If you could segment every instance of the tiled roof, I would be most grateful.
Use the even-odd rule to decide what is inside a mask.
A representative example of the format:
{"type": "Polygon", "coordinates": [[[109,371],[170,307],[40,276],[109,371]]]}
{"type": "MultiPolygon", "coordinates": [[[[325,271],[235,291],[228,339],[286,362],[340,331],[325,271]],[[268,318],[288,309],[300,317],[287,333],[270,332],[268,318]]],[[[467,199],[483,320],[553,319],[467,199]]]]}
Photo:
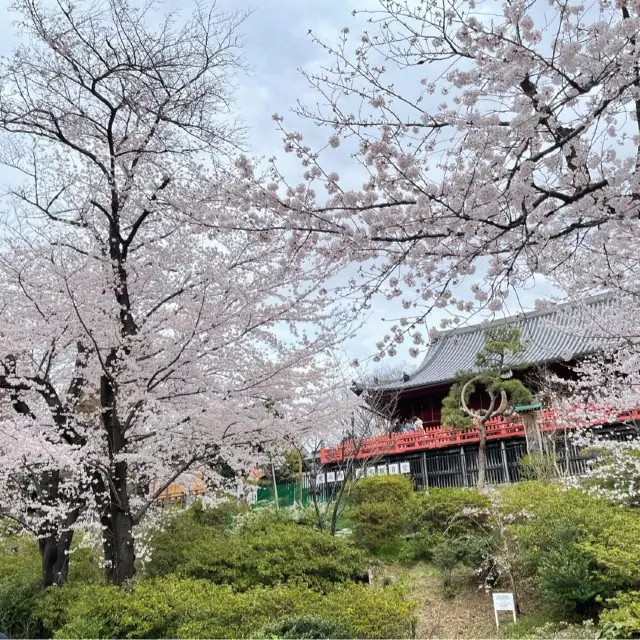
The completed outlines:
{"type": "Polygon", "coordinates": [[[523,313],[504,319],[440,332],[429,346],[425,357],[418,369],[405,380],[385,382],[376,386],[378,390],[399,390],[435,386],[451,382],[459,371],[476,371],[475,356],[484,344],[484,330],[506,325],[521,329],[521,339],[525,346],[525,351],[507,356],[505,364],[514,368],[523,363],[530,365],[571,360],[595,351],[603,344],[603,332],[598,331],[593,321],[588,322],[588,328],[584,328],[585,318],[597,318],[613,312],[613,299],[608,293],[590,299],[579,306],[570,304],[556,305],[553,309],[523,313]]]}

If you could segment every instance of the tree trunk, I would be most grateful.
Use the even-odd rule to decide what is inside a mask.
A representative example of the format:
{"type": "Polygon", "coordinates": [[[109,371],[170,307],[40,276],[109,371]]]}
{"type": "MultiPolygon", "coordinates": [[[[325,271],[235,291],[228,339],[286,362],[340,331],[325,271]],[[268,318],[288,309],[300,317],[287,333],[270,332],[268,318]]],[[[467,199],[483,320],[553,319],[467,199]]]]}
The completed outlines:
{"type": "Polygon", "coordinates": [[[302,454],[298,451],[299,462],[298,477],[298,501],[301,508],[303,505],[303,463],[302,454]]]}
{"type": "MultiPolygon", "coordinates": [[[[42,583],[44,587],[63,586],[68,577],[70,549],[73,537],[73,526],[77,520],[81,509],[67,505],[65,518],[60,522],[43,522],[38,531],[38,541],[41,558],[41,569],[42,583]]],[[[58,470],[40,474],[38,483],[42,502],[52,508],[60,508],[61,504],[60,485],[60,474],[58,470]]]]}
{"type": "Polygon", "coordinates": [[[135,573],[135,552],[133,530],[134,521],[130,506],[127,482],[127,464],[124,460],[113,464],[109,480],[108,495],[101,520],[103,527],[103,546],[106,563],[106,578],[112,584],[119,585],[132,578],[135,573]]]}
{"type": "MultiPolygon", "coordinates": [[[[112,380],[102,375],[101,388],[102,421],[107,435],[110,462],[106,487],[104,482],[93,483],[93,487],[99,500],[103,530],[103,547],[106,564],[106,577],[110,583],[119,585],[132,578],[135,573],[135,555],[133,531],[134,520],[131,511],[128,486],[128,463],[120,458],[126,447],[126,437],[116,411],[116,392],[112,380]]],[[[112,367],[116,357],[115,349],[107,360],[107,366],[112,367]]]]}
{"type": "Polygon", "coordinates": [[[333,508],[330,526],[330,531],[332,536],[335,536],[337,526],[339,506],[340,504],[339,498],[335,503],[333,508]]]}
{"type": "Polygon", "coordinates": [[[274,501],[276,510],[280,509],[279,508],[278,487],[276,479],[275,467],[272,459],[271,461],[272,483],[273,490],[274,494],[274,501]]]}
{"type": "Polygon", "coordinates": [[[111,531],[105,533],[105,538],[108,542],[105,548],[105,555],[109,555],[109,563],[107,567],[107,579],[111,584],[120,585],[134,576],[135,572],[135,558],[133,530],[133,519],[131,513],[117,508],[114,504],[113,512],[109,518],[111,531]]]}
{"type": "Polygon", "coordinates": [[[39,546],[41,557],[41,563],[42,583],[44,587],[57,586],[63,586],[68,578],[69,562],[69,554],[74,531],[66,531],[59,535],[52,534],[44,538],[39,538],[39,546]]]}
{"type": "Polygon", "coordinates": [[[485,427],[483,422],[479,421],[477,427],[480,433],[479,447],[478,452],[478,474],[477,487],[482,489],[485,485],[486,479],[486,452],[487,436],[485,427]]]}

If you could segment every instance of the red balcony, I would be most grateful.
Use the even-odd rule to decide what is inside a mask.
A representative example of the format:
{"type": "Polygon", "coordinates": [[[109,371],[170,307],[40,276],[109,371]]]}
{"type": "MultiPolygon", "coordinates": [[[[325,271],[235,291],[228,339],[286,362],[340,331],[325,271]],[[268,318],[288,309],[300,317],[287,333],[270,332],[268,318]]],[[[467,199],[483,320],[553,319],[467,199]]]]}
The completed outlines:
{"type": "MultiPolygon", "coordinates": [[[[322,464],[338,463],[344,459],[352,458],[361,459],[380,456],[397,455],[420,450],[437,449],[479,442],[479,432],[474,429],[461,430],[440,426],[435,426],[411,432],[373,437],[365,440],[359,445],[353,442],[345,442],[335,447],[321,450],[320,459],[322,464]]],[[[537,418],[540,431],[551,431],[597,425],[609,422],[628,422],[632,420],[640,420],[640,409],[635,409],[621,413],[601,407],[592,406],[563,412],[551,409],[541,411],[537,418]]],[[[486,424],[488,441],[525,435],[522,415],[516,414],[507,418],[502,416],[490,419],[486,424]]]]}

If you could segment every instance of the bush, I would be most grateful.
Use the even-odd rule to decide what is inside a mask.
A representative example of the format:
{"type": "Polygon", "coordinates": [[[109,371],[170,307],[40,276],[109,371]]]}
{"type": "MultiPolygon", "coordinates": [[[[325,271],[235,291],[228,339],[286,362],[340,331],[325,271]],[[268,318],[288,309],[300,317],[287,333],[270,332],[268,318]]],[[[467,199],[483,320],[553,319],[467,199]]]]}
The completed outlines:
{"type": "Polygon", "coordinates": [[[175,572],[179,566],[183,564],[190,548],[201,541],[217,535],[232,524],[235,518],[246,511],[248,507],[232,502],[226,502],[214,508],[204,508],[197,501],[192,507],[172,515],[162,530],[151,537],[150,544],[151,552],[149,560],[144,566],[143,573],[150,577],[158,577],[175,572]]]}
{"type": "Polygon", "coordinates": [[[518,573],[531,582],[543,603],[556,610],[556,615],[568,620],[577,612],[581,615],[596,613],[598,608],[597,597],[612,597],[617,591],[632,588],[640,582],[640,566],[637,561],[640,554],[640,518],[636,511],[619,507],[577,489],[566,489],[559,485],[530,482],[504,489],[501,494],[501,510],[513,519],[510,530],[518,545],[518,573]]]}
{"type": "Polygon", "coordinates": [[[80,539],[76,542],[77,532],[74,536],[74,542],[72,545],[69,566],[68,583],[89,583],[98,584],[105,581],[105,576],[104,571],[100,564],[102,558],[101,554],[89,547],[83,546],[80,539]]]}
{"type": "Polygon", "coordinates": [[[540,560],[536,570],[538,591],[542,601],[567,614],[573,611],[580,615],[588,614],[590,609],[603,589],[603,585],[597,570],[593,557],[583,552],[580,542],[580,534],[567,524],[552,527],[551,535],[542,553],[534,553],[540,560]]]}
{"type": "Polygon", "coordinates": [[[469,520],[455,518],[465,509],[475,509],[480,510],[487,509],[490,505],[488,497],[475,489],[447,488],[433,488],[420,494],[411,512],[411,526],[416,530],[424,530],[434,533],[446,533],[452,537],[456,537],[469,531],[469,520]]]}
{"type": "Polygon", "coordinates": [[[364,580],[367,574],[367,558],[347,539],[334,537],[308,527],[289,523],[281,523],[270,527],[261,533],[247,529],[234,533],[225,533],[201,539],[189,547],[185,554],[184,562],[177,569],[179,574],[186,577],[206,579],[219,584],[228,584],[241,591],[260,585],[270,586],[291,581],[299,581],[315,589],[328,590],[333,584],[353,580],[364,580]]]}
{"type": "Polygon", "coordinates": [[[259,638],[306,639],[321,639],[348,638],[347,632],[334,622],[321,618],[310,616],[298,616],[283,621],[277,624],[268,626],[259,634],[259,638]]]}
{"type": "Polygon", "coordinates": [[[537,480],[543,482],[558,479],[558,473],[554,456],[542,453],[531,453],[524,456],[519,460],[518,467],[521,477],[527,480],[537,480]]]}
{"type": "Polygon", "coordinates": [[[48,588],[44,598],[39,604],[38,613],[48,637],[81,638],[113,638],[124,637],[124,627],[120,622],[120,616],[124,611],[126,594],[115,587],[110,585],[68,584],[61,588],[54,587],[48,588]]]}
{"type": "Polygon", "coordinates": [[[0,631],[13,638],[36,637],[41,634],[41,626],[38,614],[38,607],[39,599],[42,593],[40,556],[37,543],[33,538],[21,537],[12,537],[0,541],[0,631]]]}
{"type": "Polygon", "coordinates": [[[640,592],[633,591],[621,594],[614,598],[610,599],[607,603],[611,608],[603,612],[600,618],[600,623],[603,637],[614,638],[640,638],[640,592]]]}
{"type": "Polygon", "coordinates": [[[408,518],[411,504],[415,497],[411,482],[403,476],[383,476],[363,479],[355,485],[349,500],[353,506],[349,514],[354,523],[354,538],[357,544],[372,552],[377,553],[407,531],[408,518]]]}
{"type": "Polygon", "coordinates": [[[239,594],[226,585],[215,585],[203,580],[181,580],[174,576],[141,581],[130,594],[111,586],[94,587],[90,589],[83,585],[53,589],[47,596],[49,608],[60,611],[62,601],[66,603],[65,612],[57,615],[58,628],[53,630],[55,638],[82,637],[88,638],[109,637],[134,638],[162,637],[177,638],[242,638],[258,635],[268,625],[278,625],[302,617],[321,618],[349,637],[366,638],[411,638],[415,625],[415,603],[406,601],[401,591],[391,588],[382,589],[353,584],[340,585],[326,595],[297,586],[258,587],[239,594]]]}
{"type": "Polygon", "coordinates": [[[482,565],[484,560],[493,553],[493,538],[489,536],[464,535],[456,538],[445,538],[433,551],[433,564],[439,570],[443,582],[443,586],[446,595],[453,596],[453,591],[452,579],[454,570],[461,565],[477,570],[482,565]]]}
{"type": "Polygon", "coordinates": [[[442,545],[446,545],[447,539],[451,540],[473,533],[475,527],[468,518],[457,518],[464,509],[484,510],[490,505],[487,497],[475,489],[446,488],[448,489],[433,488],[426,492],[418,494],[409,511],[409,529],[412,533],[410,560],[432,561],[437,548],[442,554],[442,545]]]}
{"type": "Polygon", "coordinates": [[[352,516],[355,521],[354,532],[354,539],[356,544],[374,553],[380,552],[384,547],[397,540],[398,536],[405,532],[407,516],[401,505],[397,505],[390,502],[383,502],[379,503],[364,503],[354,509],[352,516]]]}
{"type": "Polygon", "coordinates": [[[516,638],[522,640],[596,640],[601,637],[600,633],[591,620],[587,620],[581,624],[571,624],[564,622],[552,623],[554,622],[546,622],[538,616],[525,616],[516,623],[508,625],[505,630],[505,636],[508,638],[516,638]]]}
{"type": "Polygon", "coordinates": [[[414,495],[412,483],[408,478],[398,475],[389,475],[364,478],[355,484],[351,493],[350,498],[351,503],[356,506],[367,503],[379,503],[388,502],[405,505],[413,499],[414,495]]]}

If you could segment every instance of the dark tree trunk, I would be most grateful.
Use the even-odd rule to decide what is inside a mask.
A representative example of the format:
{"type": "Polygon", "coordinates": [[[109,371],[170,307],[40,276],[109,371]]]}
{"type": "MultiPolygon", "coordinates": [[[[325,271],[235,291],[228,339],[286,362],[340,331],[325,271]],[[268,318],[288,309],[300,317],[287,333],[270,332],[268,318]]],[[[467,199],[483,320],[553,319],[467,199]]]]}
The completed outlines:
{"type": "Polygon", "coordinates": [[[105,558],[107,562],[106,577],[111,584],[120,585],[133,577],[135,573],[135,563],[134,540],[132,531],[133,525],[133,519],[130,513],[114,507],[107,518],[102,520],[103,524],[106,528],[104,532],[103,546],[105,558]]]}
{"type": "Polygon", "coordinates": [[[67,531],[58,535],[52,534],[39,540],[39,545],[41,557],[42,581],[44,587],[57,586],[62,586],[67,582],[69,567],[69,554],[73,536],[73,531],[67,531]]]}
{"type": "Polygon", "coordinates": [[[109,583],[118,585],[122,584],[133,577],[135,573],[135,552],[133,532],[133,519],[127,494],[126,463],[121,462],[115,465],[115,472],[110,475],[108,483],[112,489],[108,489],[102,477],[97,477],[93,483],[100,513],[100,517],[103,533],[103,553],[106,564],[106,577],[109,583]]]}
{"type": "Polygon", "coordinates": [[[331,519],[330,531],[332,536],[335,536],[337,527],[338,513],[339,499],[334,506],[331,519]]]}
{"type": "Polygon", "coordinates": [[[480,435],[478,454],[478,474],[477,487],[482,489],[485,485],[486,479],[486,451],[487,437],[486,430],[483,423],[479,421],[478,428],[480,435]]]}
{"type": "MultiPolygon", "coordinates": [[[[103,547],[106,564],[106,577],[110,583],[119,585],[132,578],[135,573],[135,556],[133,530],[134,520],[130,504],[128,485],[128,466],[126,461],[119,459],[126,447],[125,431],[118,417],[116,409],[116,389],[112,378],[104,375],[101,381],[101,391],[102,421],[107,434],[110,461],[107,482],[94,484],[94,489],[100,494],[101,518],[103,529],[103,547]]],[[[115,371],[116,353],[114,349],[107,360],[107,365],[110,370],[115,371]]]]}
{"type": "MultiPolygon", "coordinates": [[[[67,505],[67,511],[63,521],[44,521],[38,532],[38,539],[41,561],[42,582],[44,587],[61,586],[67,581],[69,566],[69,556],[73,535],[73,527],[79,516],[80,510],[77,506],[67,505]]],[[[52,508],[58,508],[64,505],[64,497],[60,492],[60,473],[57,469],[39,474],[37,483],[40,491],[40,500],[46,505],[52,508]]]]}

